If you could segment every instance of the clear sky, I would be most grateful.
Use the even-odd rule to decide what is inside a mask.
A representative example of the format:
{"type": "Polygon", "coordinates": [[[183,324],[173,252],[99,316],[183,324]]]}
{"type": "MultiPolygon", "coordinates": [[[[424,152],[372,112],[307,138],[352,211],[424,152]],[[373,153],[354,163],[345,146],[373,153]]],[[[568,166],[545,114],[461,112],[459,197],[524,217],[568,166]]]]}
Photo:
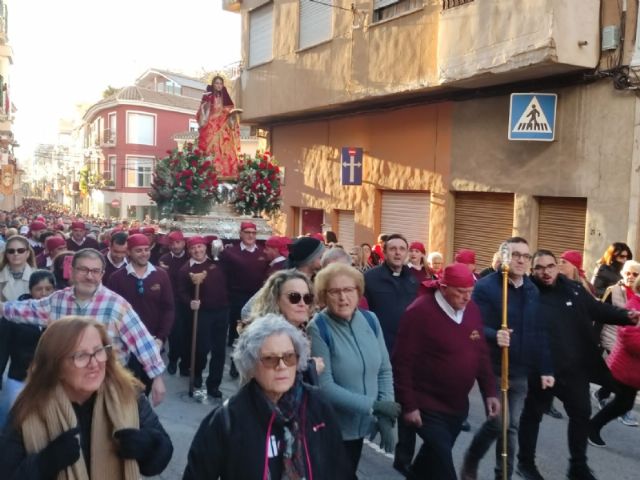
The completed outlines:
{"type": "Polygon", "coordinates": [[[8,0],[9,43],[13,47],[14,63],[10,72],[11,99],[17,110],[14,126],[15,138],[21,146],[16,152],[18,159],[29,156],[37,143],[55,143],[59,118],[72,116],[77,104],[93,103],[101,99],[102,91],[109,85],[120,87],[132,84],[136,78],[150,68],[159,68],[193,74],[198,72],[215,70],[240,60],[240,14],[222,11],[220,0],[8,0]]]}

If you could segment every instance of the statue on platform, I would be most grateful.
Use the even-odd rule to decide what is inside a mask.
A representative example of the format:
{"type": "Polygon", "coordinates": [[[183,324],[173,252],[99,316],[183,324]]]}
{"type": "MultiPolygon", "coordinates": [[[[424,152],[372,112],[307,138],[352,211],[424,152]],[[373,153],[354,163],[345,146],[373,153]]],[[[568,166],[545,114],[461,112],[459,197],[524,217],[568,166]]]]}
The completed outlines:
{"type": "Polygon", "coordinates": [[[198,149],[206,156],[211,156],[218,175],[220,179],[231,178],[236,178],[238,170],[238,158],[240,154],[240,140],[239,123],[237,119],[237,112],[224,84],[224,79],[217,74],[207,88],[207,92],[203,97],[196,117],[199,127],[198,149]]]}

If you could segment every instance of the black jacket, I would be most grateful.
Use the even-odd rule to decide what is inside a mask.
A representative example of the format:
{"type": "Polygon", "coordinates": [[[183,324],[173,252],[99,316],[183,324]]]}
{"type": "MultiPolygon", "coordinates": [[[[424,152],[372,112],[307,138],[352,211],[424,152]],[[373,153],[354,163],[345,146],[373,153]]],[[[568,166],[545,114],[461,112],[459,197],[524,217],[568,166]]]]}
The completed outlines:
{"type": "MultiPolygon", "coordinates": [[[[265,458],[270,437],[280,443],[283,435],[282,425],[278,425],[271,407],[260,391],[258,385],[253,381],[240,389],[228,402],[226,407],[228,415],[226,422],[223,407],[217,408],[204,418],[192,443],[188,457],[188,463],[182,480],[261,480],[268,464],[270,480],[280,480],[281,458],[265,458]]],[[[305,389],[301,411],[301,419],[303,426],[305,463],[311,471],[305,478],[317,480],[342,480],[347,478],[345,471],[346,465],[342,439],[333,411],[317,389],[304,384],[305,389]]]]}
{"type": "MultiPolygon", "coordinates": [[[[20,431],[15,429],[10,418],[5,429],[0,436],[0,477],[9,480],[44,480],[37,465],[37,454],[27,454],[25,449],[20,431]]],[[[155,454],[144,461],[138,461],[141,474],[145,476],[159,475],[167,466],[172,456],[173,446],[171,441],[145,396],[141,395],[138,400],[140,428],[149,432],[155,440],[155,454]]],[[[80,442],[86,465],[90,466],[90,450],[91,422],[94,397],[81,406],[74,405],[80,431],[80,442]]]]}
{"type": "Polygon", "coordinates": [[[555,375],[559,377],[584,373],[589,374],[596,369],[602,368],[603,361],[598,348],[598,340],[593,325],[602,324],[626,325],[631,324],[626,310],[598,301],[578,283],[569,279],[560,273],[555,284],[551,286],[544,285],[534,279],[540,293],[539,302],[539,315],[547,324],[550,340],[551,352],[555,375]]]}
{"type": "Polygon", "coordinates": [[[611,265],[601,264],[593,278],[593,284],[598,298],[602,297],[608,287],[615,284],[622,279],[621,270],[621,266],[614,264],[611,265]]]}
{"type": "Polygon", "coordinates": [[[19,381],[24,381],[27,375],[27,371],[32,361],[36,346],[45,327],[13,323],[3,318],[0,321],[0,374],[4,372],[6,366],[10,359],[9,365],[8,378],[19,381]]]}

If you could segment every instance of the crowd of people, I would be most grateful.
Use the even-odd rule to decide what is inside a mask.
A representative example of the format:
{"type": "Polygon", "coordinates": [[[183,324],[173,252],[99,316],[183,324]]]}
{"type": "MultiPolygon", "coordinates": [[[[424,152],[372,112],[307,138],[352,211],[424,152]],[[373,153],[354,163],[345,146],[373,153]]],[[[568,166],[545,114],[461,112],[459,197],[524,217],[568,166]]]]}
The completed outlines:
{"type": "Polygon", "coordinates": [[[162,402],[166,394],[163,375],[181,375],[216,404],[194,434],[183,479],[356,479],[364,440],[369,437],[394,456],[393,467],[409,479],[476,480],[480,462],[495,443],[495,479],[517,474],[526,479],[543,479],[535,461],[539,424],[557,397],[568,415],[569,479],[595,479],[587,461],[587,446],[606,447],[602,428],[617,417],[627,426],[639,425],[632,412],[640,381],[640,266],[625,243],[613,243],[603,255],[590,282],[584,274],[581,252],[532,251],[521,236],[505,239],[488,267],[479,271],[474,250],[460,249],[446,266],[443,255],[397,233],[380,236],[374,246],[364,243],[346,251],[332,232],[295,238],[273,236],[259,243],[255,224],[246,220],[239,225],[239,241],[225,243],[213,236],[186,236],[179,229],[161,235],[153,225],[70,217],[65,210],[31,198],[17,212],[0,212],[0,374],[9,368],[0,393],[0,471],[10,479],[88,478],[131,479],[162,473],[172,457],[173,445],[152,407],[162,402]],[[486,421],[478,427],[458,469],[451,452],[461,430],[468,429],[469,392],[477,381],[486,407],[486,421]],[[239,390],[225,401],[221,389],[228,346],[233,346],[228,375],[239,380],[239,390]],[[499,397],[503,352],[508,347],[509,364],[508,406],[499,397]],[[503,276],[508,275],[507,308],[509,327],[502,328],[503,276]],[[506,407],[507,451],[502,452],[502,413],[506,407]],[[602,387],[593,393],[599,411],[592,416],[590,382],[602,387]],[[423,441],[416,454],[417,436],[423,441]]]}

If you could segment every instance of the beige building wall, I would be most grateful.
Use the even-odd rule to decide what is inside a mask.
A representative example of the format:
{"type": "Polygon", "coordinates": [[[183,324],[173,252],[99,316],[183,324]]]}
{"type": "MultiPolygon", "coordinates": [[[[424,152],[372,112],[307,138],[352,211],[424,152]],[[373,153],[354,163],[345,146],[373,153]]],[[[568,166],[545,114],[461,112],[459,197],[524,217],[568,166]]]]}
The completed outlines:
{"type": "MultiPolygon", "coordinates": [[[[379,232],[380,190],[429,191],[431,196],[430,224],[436,226],[444,225],[448,198],[445,186],[448,182],[450,153],[451,104],[439,104],[344,118],[340,119],[277,126],[272,129],[272,150],[279,163],[285,167],[285,185],[283,189],[283,213],[278,220],[277,229],[282,233],[294,235],[294,208],[317,208],[325,211],[325,217],[335,223],[335,210],[353,210],[355,214],[355,239],[357,243],[373,241],[379,232]],[[340,149],[347,146],[364,148],[363,186],[341,186],[340,149]]],[[[430,228],[429,241],[430,249],[442,249],[446,243],[445,228],[430,228]]],[[[337,225],[332,224],[331,228],[337,231],[337,225]]]]}
{"type": "Polygon", "coordinates": [[[637,183],[638,172],[632,169],[632,158],[634,151],[634,125],[636,102],[631,93],[616,91],[608,80],[593,84],[560,89],[550,92],[558,95],[556,142],[517,142],[507,140],[509,95],[454,104],[452,116],[452,190],[512,192],[516,194],[515,204],[514,233],[532,239],[534,249],[537,236],[537,196],[576,197],[588,198],[585,243],[585,264],[587,272],[612,241],[627,241],[630,227],[637,228],[637,219],[629,218],[630,209],[637,212],[638,196],[631,192],[632,181],[637,183]]]}

